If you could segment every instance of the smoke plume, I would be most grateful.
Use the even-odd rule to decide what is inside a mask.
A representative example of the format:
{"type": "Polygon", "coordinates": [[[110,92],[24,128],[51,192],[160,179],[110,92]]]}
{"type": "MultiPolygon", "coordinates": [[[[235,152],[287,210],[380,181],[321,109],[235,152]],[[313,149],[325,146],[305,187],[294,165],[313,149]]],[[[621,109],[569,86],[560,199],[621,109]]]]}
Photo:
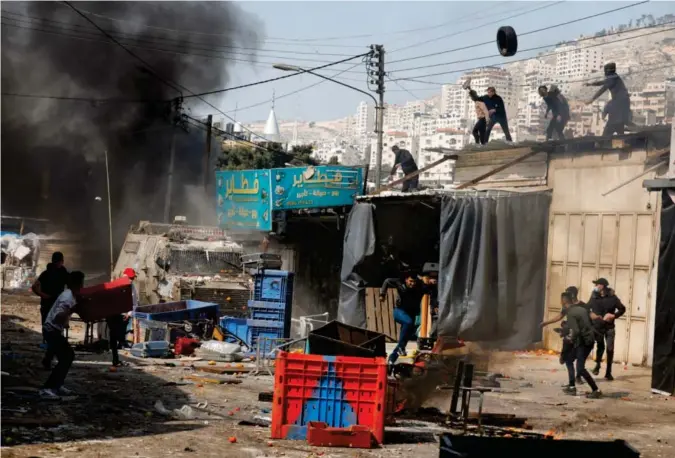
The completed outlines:
{"type": "MultiPolygon", "coordinates": [[[[106,252],[108,237],[104,152],[108,151],[113,221],[116,245],[120,244],[129,225],[141,220],[162,221],[172,132],[176,131],[176,153],[171,215],[186,215],[191,224],[215,222],[211,193],[201,189],[205,132],[190,126],[190,133],[172,128],[170,104],[153,102],[174,100],[180,93],[151,74],[144,65],[108,39],[63,2],[10,2],[2,4],[2,92],[84,98],[96,100],[80,101],[2,96],[2,211],[4,215],[47,218],[68,230],[88,234],[88,241],[106,252]]],[[[217,2],[73,2],[76,7],[148,62],[163,79],[199,92],[227,87],[229,61],[215,56],[253,61],[260,25],[233,4],[217,2]]],[[[186,99],[184,104],[199,114],[215,111],[193,99],[186,99]]],[[[219,149],[215,140],[212,149],[212,159],[219,149]]],[[[219,105],[217,97],[209,102],[219,105]]]]}

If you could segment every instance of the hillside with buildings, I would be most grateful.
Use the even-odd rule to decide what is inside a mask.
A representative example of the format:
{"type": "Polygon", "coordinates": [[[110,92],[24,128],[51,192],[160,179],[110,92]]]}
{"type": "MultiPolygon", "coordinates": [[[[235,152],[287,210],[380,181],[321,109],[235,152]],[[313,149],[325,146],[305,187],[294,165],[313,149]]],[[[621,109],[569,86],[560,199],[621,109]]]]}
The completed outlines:
{"type": "MultiPolygon", "coordinates": [[[[446,84],[439,83],[438,92],[426,99],[408,101],[404,104],[385,105],[383,167],[391,166],[394,157],[389,148],[395,144],[412,151],[420,168],[437,159],[438,153],[425,152],[426,148],[439,147],[459,149],[474,141],[470,133],[475,120],[475,109],[462,85],[470,77],[472,88],[481,94],[492,85],[505,101],[512,136],[516,142],[543,140],[548,120],[544,119],[545,105],[537,90],[540,85],[556,84],[569,101],[572,117],[565,131],[574,136],[600,135],[604,126],[602,111],[609,96],[608,92],[591,105],[584,104],[598,88],[583,86],[587,82],[603,78],[603,63],[616,61],[618,73],[624,80],[631,94],[634,122],[639,125],[653,125],[667,123],[672,119],[674,102],[666,95],[675,78],[675,14],[657,18],[648,16],[571,41],[560,43],[552,49],[543,51],[538,56],[501,66],[477,68],[446,84]]],[[[325,162],[336,156],[341,163],[351,165],[362,164],[368,161],[374,167],[377,140],[374,130],[375,108],[364,100],[356,108],[354,114],[340,119],[322,121],[281,120],[278,124],[280,138],[291,144],[313,144],[316,158],[325,162]]],[[[452,163],[447,163],[420,177],[424,181],[439,185],[450,182],[452,163]]],[[[270,120],[245,125],[253,131],[262,131],[270,120]]],[[[499,141],[505,137],[497,125],[492,132],[491,141],[499,141]]]]}

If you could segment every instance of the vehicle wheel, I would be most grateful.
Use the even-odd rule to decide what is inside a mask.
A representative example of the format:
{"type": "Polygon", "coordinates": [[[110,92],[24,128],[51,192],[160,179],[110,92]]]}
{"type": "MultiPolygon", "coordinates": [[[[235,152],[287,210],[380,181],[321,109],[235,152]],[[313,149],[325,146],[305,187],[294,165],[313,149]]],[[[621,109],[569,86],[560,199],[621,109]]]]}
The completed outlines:
{"type": "Polygon", "coordinates": [[[516,54],[518,48],[518,44],[517,35],[515,31],[512,27],[508,26],[503,26],[498,29],[497,36],[497,43],[498,49],[501,55],[505,57],[510,57],[516,54]]]}

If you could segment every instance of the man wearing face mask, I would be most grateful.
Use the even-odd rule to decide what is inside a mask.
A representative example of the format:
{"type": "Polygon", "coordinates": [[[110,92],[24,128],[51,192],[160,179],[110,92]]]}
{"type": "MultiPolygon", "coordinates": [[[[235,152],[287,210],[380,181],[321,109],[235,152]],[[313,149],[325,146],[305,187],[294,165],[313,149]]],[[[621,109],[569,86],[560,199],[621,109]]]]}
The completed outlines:
{"type": "Polygon", "coordinates": [[[605,278],[600,278],[592,282],[595,286],[592,296],[588,303],[590,311],[590,317],[593,323],[597,347],[596,354],[596,365],[592,372],[596,376],[600,372],[602,357],[606,347],[607,353],[607,363],[605,375],[605,379],[609,381],[613,380],[612,372],[612,366],[614,353],[615,327],[614,321],[625,313],[626,309],[605,278]]]}

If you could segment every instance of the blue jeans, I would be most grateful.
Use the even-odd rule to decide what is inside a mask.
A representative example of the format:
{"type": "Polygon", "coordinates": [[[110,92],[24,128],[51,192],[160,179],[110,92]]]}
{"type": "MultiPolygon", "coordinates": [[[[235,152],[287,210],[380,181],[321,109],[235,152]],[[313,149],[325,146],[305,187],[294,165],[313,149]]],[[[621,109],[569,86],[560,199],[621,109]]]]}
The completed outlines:
{"type": "Polygon", "coordinates": [[[389,361],[393,364],[398,359],[399,353],[405,351],[405,348],[409,340],[411,340],[415,332],[415,319],[412,317],[401,308],[395,308],[393,314],[395,322],[401,325],[398,343],[393,352],[390,356],[389,361]]]}

